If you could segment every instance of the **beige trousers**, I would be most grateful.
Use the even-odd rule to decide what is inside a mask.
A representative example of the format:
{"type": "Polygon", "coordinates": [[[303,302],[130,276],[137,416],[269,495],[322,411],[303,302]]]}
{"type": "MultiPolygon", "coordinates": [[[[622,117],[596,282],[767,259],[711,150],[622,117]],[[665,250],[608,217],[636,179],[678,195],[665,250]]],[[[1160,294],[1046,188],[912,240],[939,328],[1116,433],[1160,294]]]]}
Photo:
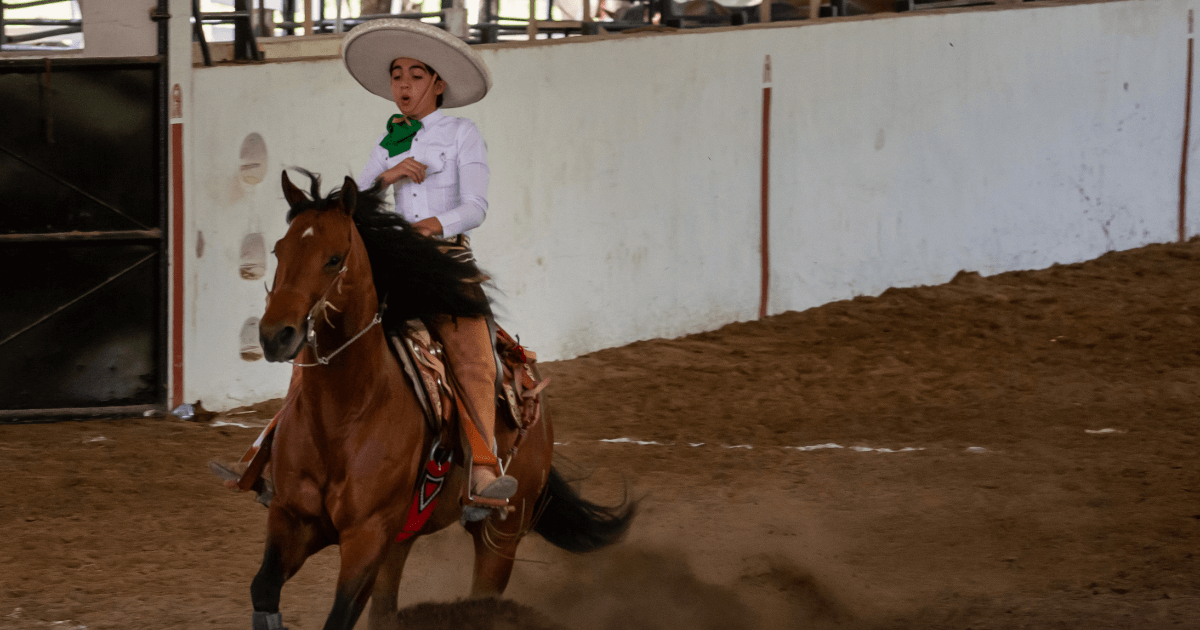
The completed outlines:
{"type": "Polygon", "coordinates": [[[498,461],[493,447],[496,416],[496,386],[497,370],[491,342],[490,332],[485,317],[474,318],[439,316],[432,323],[435,331],[443,345],[447,361],[460,388],[460,392],[471,419],[465,418],[460,419],[471,447],[473,464],[498,469],[498,461]]]}

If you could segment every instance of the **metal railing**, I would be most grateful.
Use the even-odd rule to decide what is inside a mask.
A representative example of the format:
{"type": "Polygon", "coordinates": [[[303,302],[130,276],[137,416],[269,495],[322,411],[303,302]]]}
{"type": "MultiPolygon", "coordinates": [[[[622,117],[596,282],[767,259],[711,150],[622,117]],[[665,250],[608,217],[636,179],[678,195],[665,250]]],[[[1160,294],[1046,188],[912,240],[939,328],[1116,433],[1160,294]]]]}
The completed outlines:
{"type": "MultiPolygon", "coordinates": [[[[72,2],[72,0],[32,0],[24,2],[0,2],[0,51],[13,49],[15,44],[24,44],[52,37],[82,32],[82,19],[21,18],[6,17],[6,11],[23,9],[46,5],[72,2]],[[10,36],[7,28],[11,26],[45,26],[54,28],[42,29],[10,36]]],[[[25,49],[33,47],[26,45],[25,49]]]]}
{"type": "MultiPolygon", "coordinates": [[[[336,0],[337,14],[329,17],[325,0],[282,0],[279,21],[272,21],[276,11],[264,10],[264,0],[257,0],[258,8],[252,8],[253,0],[236,0],[234,12],[199,14],[197,0],[193,0],[196,39],[200,42],[206,66],[212,63],[201,24],[235,23],[234,58],[238,60],[261,60],[255,37],[270,37],[277,34],[295,35],[299,28],[307,34],[344,32],[365,21],[383,18],[438,20],[430,23],[453,32],[470,44],[493,43],[506,40],[547,38],[618,32],[654,27],[680,29],[717,26],[735,26],[759,22],[800,20],[861,14],[865,11],[852,0],[814,0],[805,8],[798,8],[786,0],[765,0],[756,7],[727,7],[714,0],[694,0],[685,4],[674,0],[636,0],[631,7],[611,21],[597,21],[593,15],[591,0],[583,0],[583,20],[557,20],[553,18],[553,1],[547,4],[545,19],[536,17],[536,0],[530,0],[528,15],[520,17],[500,16],[495,8],[496,0],[482,1],[478,24],[465,25],[461,0],[441,0],[441,11],[349,16],[341,16],[341,3],[336,0]],[[296,20],[298,11],[309,17],[296,20]],[[257,11],[260,20],[252,18],[257,11]]],[[[996,4],[1004,2],[1030,2],[1038,0],[894,0],[894,8],[897,12],[996,4]]]]}
{"type": "Polygon", "coordinates": [[[205,66],[213,66],[212,57],[203,28],[204,24],[221,24],[232,23],[234,27],[234,47],[233,51],[235,60],[252,60],[257,61],[262,59],[252,24],[251,0],[235,0],[234,11],[224,12],[200,12],[200,0],[192,0],[193,41],[197,41],[200,46],[205,66]]]}

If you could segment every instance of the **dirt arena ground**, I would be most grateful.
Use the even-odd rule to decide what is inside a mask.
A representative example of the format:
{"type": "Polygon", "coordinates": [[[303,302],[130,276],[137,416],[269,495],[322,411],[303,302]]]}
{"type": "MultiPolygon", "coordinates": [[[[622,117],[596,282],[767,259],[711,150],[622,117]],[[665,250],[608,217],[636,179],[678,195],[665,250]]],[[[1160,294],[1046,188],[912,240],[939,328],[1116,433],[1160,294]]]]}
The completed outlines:
{"type": "MultiPolygon", "coordinates": [[[[948,285],[897,290],[675,340],[655,340],[546,365],[557,431],[559,466],[573,475],[591,474],[581,488],[592,499],[619,500],[623,474],[643,503],[627,542],[594,556],[572,557],[531,536],[518,565],[495,628],[752,630],[781,628],[952,629],[1200,628],[1197,544],[1200,540],[1200,478],[1196,458],[1200,389],[1200,241],[1110,254],[1089,263],[984,278],[965,272],[948,285]]],[[[248,585],[259,564],[266,512],[248,496],[230,494],[204,469],[207,459],[237,456],[258,430],[165,419],[138,419],[0,427],[0,628],[247,628],[250,614],[248,585]]],[[[469,587],[470,537],[456,527],[418,542],[401,592],[406,604],[454,601],[469,587]]],[[[295,630],[318,628],[331,602],[337,555],[332,548],[315,557],[284,590],[284,620],[295,630]]],[[[404,612],[413,627],[493,627],[472,622],[491,604],[422,605],[404,612]]],[[[220,420],[254,425],[262,422],[245,413],[220,420]]]]}

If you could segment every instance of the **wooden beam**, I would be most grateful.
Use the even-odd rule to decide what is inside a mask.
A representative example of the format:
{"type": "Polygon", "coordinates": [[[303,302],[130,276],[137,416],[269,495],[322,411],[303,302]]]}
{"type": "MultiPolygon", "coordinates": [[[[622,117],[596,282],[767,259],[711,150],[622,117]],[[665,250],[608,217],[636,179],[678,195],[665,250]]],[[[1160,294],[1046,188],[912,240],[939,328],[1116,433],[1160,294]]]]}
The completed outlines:
{"type": "Polygon", "coordinates": [[[28,234],[0,234],[0,243],[53,242],[78,242],[114,240],[156,240],[162,238],[162,231],[158,228],[147,230],[129,230],[115,231],[81,232],[36,233],[28,234]]]}
{"type": "Polygon", "coordinates": [[[304,0],[304,21],[305,35],[314,35],[314,28],[312,14],[312,0],[304,0]]]}

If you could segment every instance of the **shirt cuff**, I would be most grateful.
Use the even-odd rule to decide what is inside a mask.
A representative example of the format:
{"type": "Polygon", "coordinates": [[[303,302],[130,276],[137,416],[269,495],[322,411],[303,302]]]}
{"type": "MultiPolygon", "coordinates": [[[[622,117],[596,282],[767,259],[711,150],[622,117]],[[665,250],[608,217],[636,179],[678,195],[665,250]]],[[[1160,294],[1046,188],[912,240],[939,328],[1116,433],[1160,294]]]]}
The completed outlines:
{"type": "Polygon", "coordinates": [[[462,222],[461,215],[457,209],[451,209],[436,216],[442,226],[442,236],[446,238],[454,237],[460,234],[462,222]]]}

